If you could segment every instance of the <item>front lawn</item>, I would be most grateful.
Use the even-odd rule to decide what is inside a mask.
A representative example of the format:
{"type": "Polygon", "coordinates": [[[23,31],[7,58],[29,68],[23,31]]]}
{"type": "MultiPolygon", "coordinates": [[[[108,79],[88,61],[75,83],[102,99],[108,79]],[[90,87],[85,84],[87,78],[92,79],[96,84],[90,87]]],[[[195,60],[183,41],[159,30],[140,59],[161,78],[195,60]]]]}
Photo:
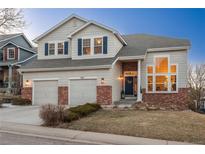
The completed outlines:
{"type": "Polygon", "coordinates": [[[72,129],[87,131],[99,132],[126,135],[141,137],[161,139],[176,141],[193,142],[191,143],[205,144],[205,115],[200,114],[190,111],[141,111],[129,110],[125,111],[115,110],[101,110],[99,111],[79,120],[70,123],[64,124],[59,127],[62,127],[72,129]]]}

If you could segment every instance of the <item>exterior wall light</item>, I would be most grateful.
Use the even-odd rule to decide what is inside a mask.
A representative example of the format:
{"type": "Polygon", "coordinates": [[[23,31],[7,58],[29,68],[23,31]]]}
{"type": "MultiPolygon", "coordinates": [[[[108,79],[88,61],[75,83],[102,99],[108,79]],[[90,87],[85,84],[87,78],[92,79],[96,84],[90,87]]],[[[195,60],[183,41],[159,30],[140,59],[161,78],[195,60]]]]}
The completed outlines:
{"type": "Polygon", "coordinates": [[[31,84],[28,79],[27,81],[26,79],[25,83],[25,87],[27,87],[31,86],[31,84]]]}
{"type": "Polygon", "coordinates": [[[123,76],[121,75],[122,76],[118,77],[119,80],[123,80],[123,76]]]}
{"type": "Polygon", "coordinates": [[[105,82],[104,78],[101,78],[101,84],[105,84],[105,82]]]}

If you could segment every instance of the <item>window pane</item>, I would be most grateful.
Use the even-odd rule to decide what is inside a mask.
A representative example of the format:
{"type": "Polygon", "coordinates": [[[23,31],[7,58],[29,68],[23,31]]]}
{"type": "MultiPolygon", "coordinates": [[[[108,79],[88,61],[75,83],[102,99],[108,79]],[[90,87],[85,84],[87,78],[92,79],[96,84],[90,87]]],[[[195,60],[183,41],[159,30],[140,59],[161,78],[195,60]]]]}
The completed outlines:
{"type": "Polygon", "coordinates": [[[9,59],[11,59],[15,58],[14,55],[14,49],[9,49],[9,59]]]}
{"type": "Polygon", "coordinates": [[[90,39],[83,39],[83,55],[89,55],[91,52],[90,43],[90,39]]]}
{"type": "Polygon", "coordinates": [[[55,53],[55,45],[56,44],[52,43],[50,44],[49,45],[49,55],[54,55],[55,53]]]}
{"type": "Polygon", "coordinates": [[[152,66],[148,66],[147,69],[147,73],[152,74],[153,72],[153,67],[152,66]]]}
{"type": "Polygon", "coordinates": [[[94,54],[101,54],[102,52],[102,38],[95,38],[94,41],[94,54]]]}
{"type": "Polygon", "coordinates": [[[168,91],[168,76],[156,76],[156,91],[168,91]]]}
{"type": "Polygon", "coordinates": [[[155,63],[156,67],[155,65],[156,69],[156,73],[168,73],[168,58],[166,57],[159,57],[157,58],[156,59],[156,65],[155,63]]]}
{"type": "Polygon", "coordinates": [[[171,65],[171,73],[176,73],[176,65],[171,65]]]}
{"type": "Polygon", "coordinates": [[[58,54],[63,54],[63,52],[64,44],[62,43],[58,43],[58,54]]]}
{"type": "Polygon", "coordinates": [[[176,75],[171,75],[171,91],[176,91],[176,75]]]}
{"type": "Polygon", "coordinates": [[[148,87],[148,91],[152,91],[153,89],[153,76],[149,76],[147,77],[148,87]]]}
{"type": "Polygon", "coordinates": [[[148,84],[148,90],[149,92],[153,91],[153,84],[148,84]]]}

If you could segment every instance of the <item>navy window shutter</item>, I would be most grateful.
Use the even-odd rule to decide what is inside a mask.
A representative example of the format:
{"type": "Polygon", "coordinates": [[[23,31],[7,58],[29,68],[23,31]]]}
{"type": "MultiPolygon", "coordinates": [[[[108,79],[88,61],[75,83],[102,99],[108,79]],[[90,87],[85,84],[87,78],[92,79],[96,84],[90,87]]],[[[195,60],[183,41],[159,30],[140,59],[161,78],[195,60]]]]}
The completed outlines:
{"type": "Polygon", "coordinates": [[[82,39],[78,39],[78,56],[81,56],[82,54],[82,39]]]}
{"type": "Polygon", "coordinates": [[[103,38],[103,54],[107,54],[108,46],[108,38],[109,37],[105,36],[103,38]]]}
{"type": "Polygon", "coordinates": [[[49,55],[48,54],[48,43],[45,43],[45,56],[49,55]]]}
{"type": "Polygon", "coordinates": [[[68,55],[68,42],[66,42],[68,41],[64,42],[64,54],[67,55],[68,55]]]}

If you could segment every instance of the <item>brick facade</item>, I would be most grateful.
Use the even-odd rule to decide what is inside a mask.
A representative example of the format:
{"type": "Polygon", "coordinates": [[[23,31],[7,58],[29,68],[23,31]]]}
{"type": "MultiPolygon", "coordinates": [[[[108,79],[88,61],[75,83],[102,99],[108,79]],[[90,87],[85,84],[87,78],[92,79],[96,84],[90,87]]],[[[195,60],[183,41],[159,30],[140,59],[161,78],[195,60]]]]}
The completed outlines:
{"type": "Polygon", "coordinates": [[[101,104],[102,105],[111,105],[112,103],[112,86],[106,85],[102,85],[104,86],[97,86],[97,103],[101,104]]]}
{"type": "Polygon", "coordinates": [[[68,87],[66,86],[62,86],[64,87],[58,87],[58,105],[68,105],[68,87]]]}
{"type": "Polygon", "coordinates": [[[137,64],[138,66],[137,62],[125,62],[127,63],[123,63],[122,66],[123,74],[124,72],[125,71],[137,71],[137,64]]]}
{"type": "Polygon", "coordinates": [[[145,102],[149,105],[153,105],[165,108],[166,109],[173,109],[184,110],[188,109],[188,88],[179,88],[178,91],[178,93],[169,93],[171,94],[163,93],[146,93],[144,88],[143,90],[143,102],[145,102]]]}
{"type": "Polygon", "coordinates": [[[22,89],[21,94],[22,98],[31,100],[32,102],[32,87],[25,87],[23,88],[22,89]]]}

